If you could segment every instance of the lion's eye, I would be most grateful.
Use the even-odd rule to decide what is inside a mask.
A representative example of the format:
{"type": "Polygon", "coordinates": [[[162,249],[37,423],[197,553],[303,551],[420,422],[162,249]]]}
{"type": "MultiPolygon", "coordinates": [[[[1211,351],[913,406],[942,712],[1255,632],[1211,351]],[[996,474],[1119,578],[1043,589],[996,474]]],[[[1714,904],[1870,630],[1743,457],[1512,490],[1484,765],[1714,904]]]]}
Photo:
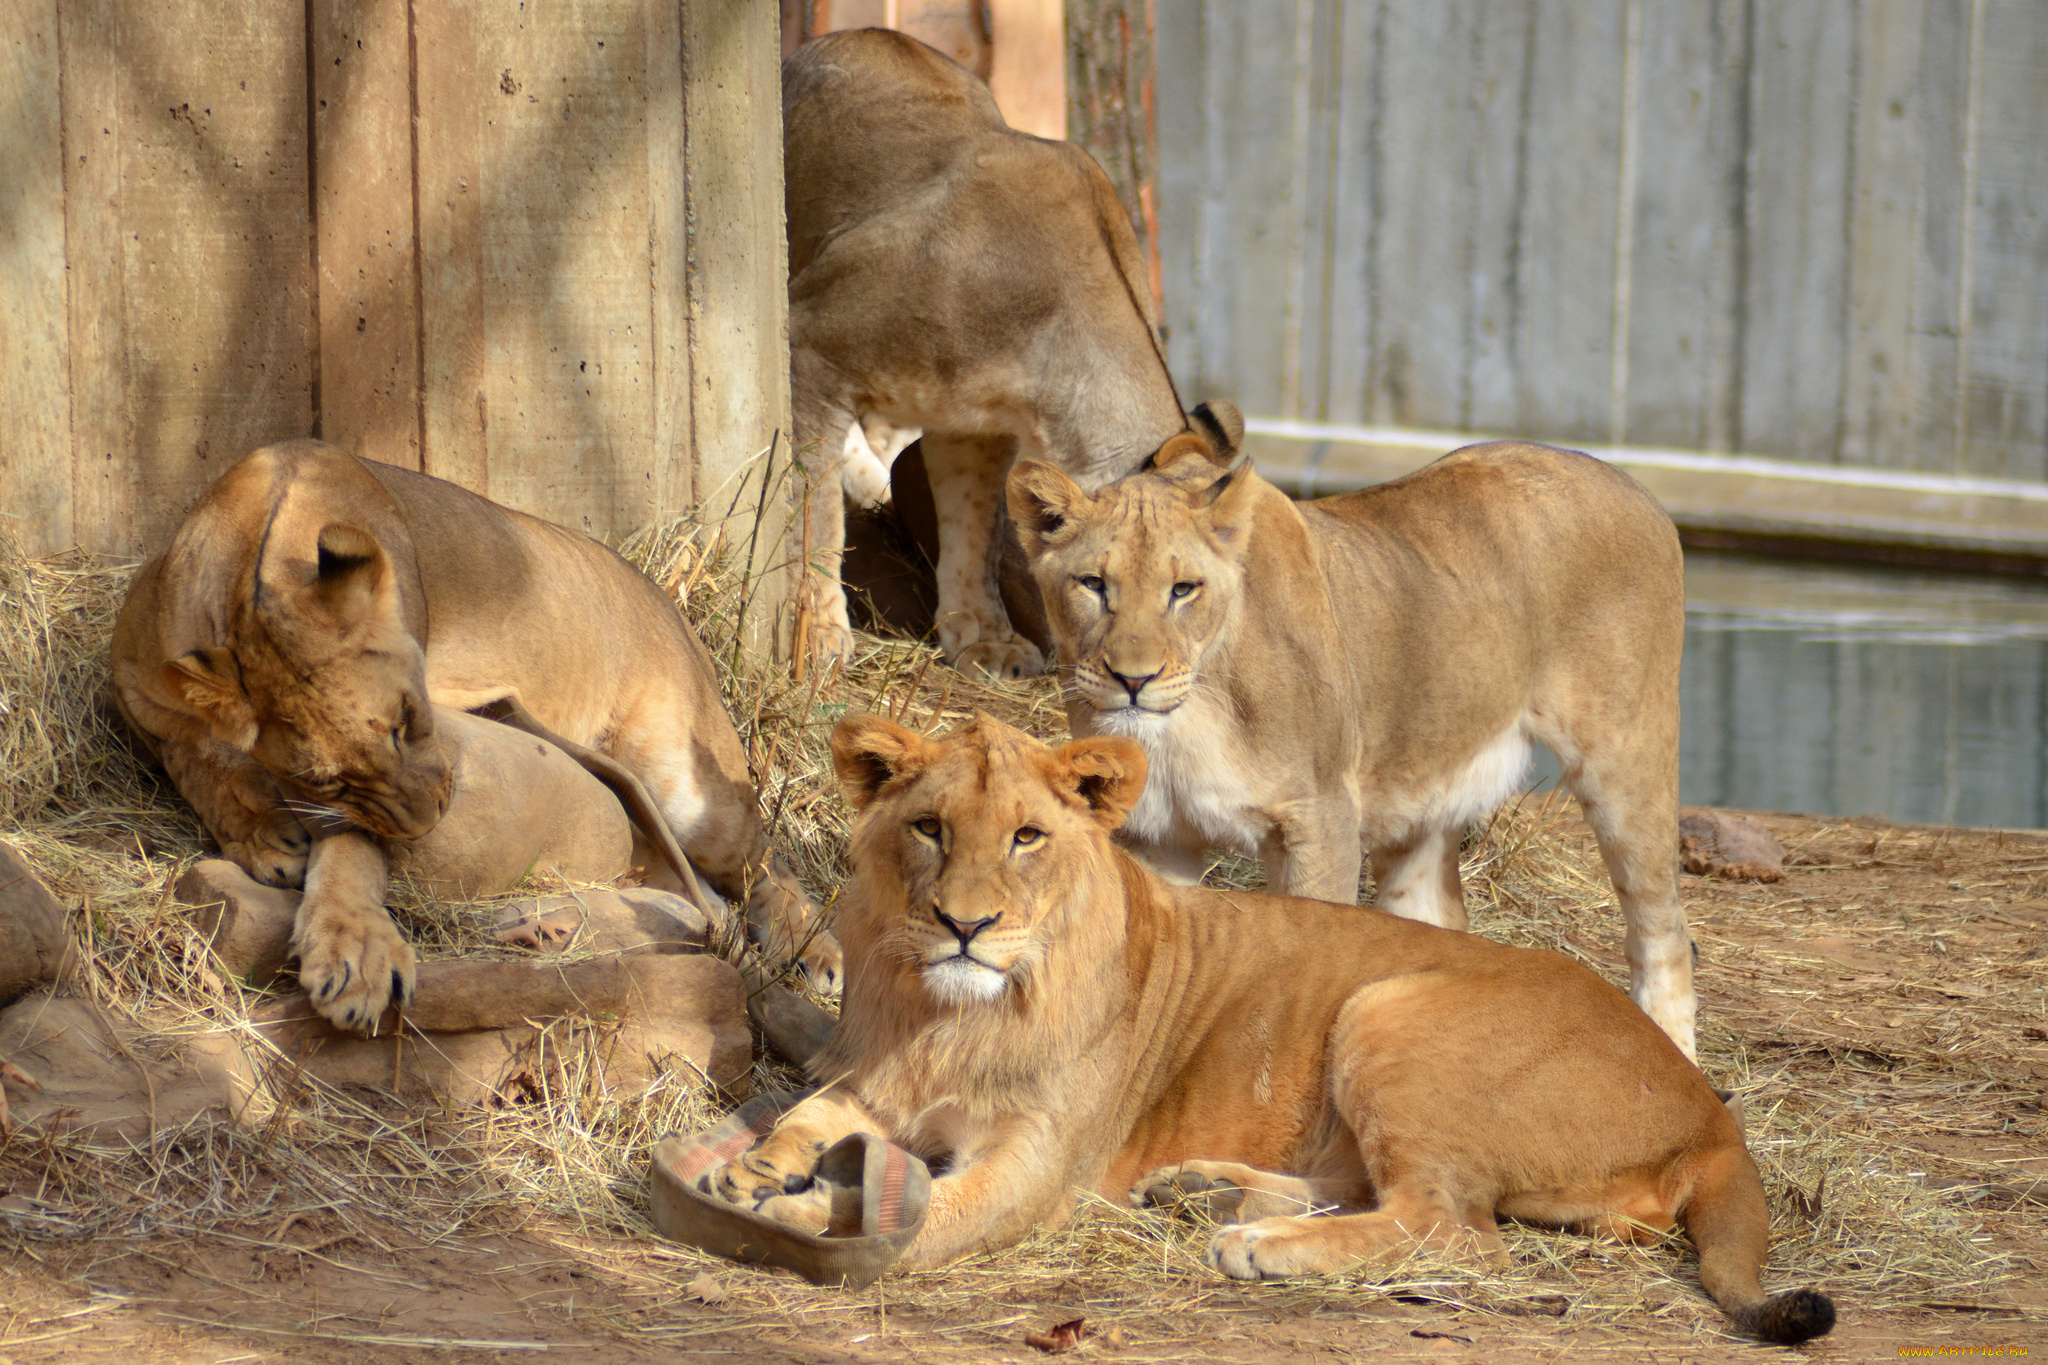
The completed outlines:
{"type": "Polygon", "coordinates": [[[395,750],[402,750],[402,726],[393,726],[390,730],[391,741],[395,750]]]}
{"type": "Polygon", "coordinates": [[[936,818],[930,817],[925,817],[913,822],[913,826],[920,834],[929,839],[937,840],[942,832],[942,826],[936,818]]]}
{"type": "Polygon", "coordinates": [[[1085,589],[1098,595],[1104,592],[1106,585],[1103,579],[1099,575],[1082,575],[1078,580],[1085,589]]]}
{"type": "Polygon", "coordinates": [[[1018,829],[1013,836],[1014,844],[1018,847],[1030,847],[1041,841],[1044,836],[1042,831],[1034,827],[1026,826],[1018,829]]]}
{"type": "Polygon", "coordinates": [[[1181,600],[1193,594],[1201,585],[1196,582],[1183,581],[1174,583],[1171,590],[1171,597],[1175,600],[1181,600]]]}

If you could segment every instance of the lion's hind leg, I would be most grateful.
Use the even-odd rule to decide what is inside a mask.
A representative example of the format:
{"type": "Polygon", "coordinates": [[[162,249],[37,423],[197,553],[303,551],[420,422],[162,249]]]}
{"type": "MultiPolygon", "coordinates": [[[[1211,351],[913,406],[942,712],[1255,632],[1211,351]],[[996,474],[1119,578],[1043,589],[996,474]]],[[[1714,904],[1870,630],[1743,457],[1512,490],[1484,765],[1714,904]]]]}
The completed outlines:
{"type": "Polygon", "coordinates": [[[1133,1207],[1161,1209],[1222,1224],[1245,1223],[1273,1217],[1305,1215],[1357,1202],[1363,1193],[1356,1181],[1313,1179],[1265,1171],[1236,1162],[1190,1160],[1155,1170],[1137,1181],[1127,1196],[1133,1207]]]}
{"type": "Polygon", "coordinates": [[[1212,1242],[1206,1257],[1213,1267],[1237,1279],[1270,1279],[1378,1268],[1417,1252],[1436,1251],[1503,1264],[1507,1251],[1485,1202],[1460,1201],[1420,1180],[1413,1186],[1392,1190],[1375,1211],[1351,1215],[1270,1217],[1222,1230],[1212,1242]]]}

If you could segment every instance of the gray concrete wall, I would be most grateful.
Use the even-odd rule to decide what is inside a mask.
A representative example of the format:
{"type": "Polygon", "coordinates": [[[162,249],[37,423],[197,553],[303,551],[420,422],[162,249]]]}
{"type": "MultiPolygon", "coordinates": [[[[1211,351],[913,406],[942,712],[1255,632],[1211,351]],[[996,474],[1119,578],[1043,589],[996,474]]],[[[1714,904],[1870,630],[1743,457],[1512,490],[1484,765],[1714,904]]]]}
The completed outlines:
{"type": "Polygon", "coordinates": [[[1254,415],[1511,434],[1576,444],[1623,443],[2022,480],[2048,479],[2048,3],[2033,0],[1169,0],[1157,8],[1161,231],[1172,362],[1190,397],[1229,396],[1254,415]]]}

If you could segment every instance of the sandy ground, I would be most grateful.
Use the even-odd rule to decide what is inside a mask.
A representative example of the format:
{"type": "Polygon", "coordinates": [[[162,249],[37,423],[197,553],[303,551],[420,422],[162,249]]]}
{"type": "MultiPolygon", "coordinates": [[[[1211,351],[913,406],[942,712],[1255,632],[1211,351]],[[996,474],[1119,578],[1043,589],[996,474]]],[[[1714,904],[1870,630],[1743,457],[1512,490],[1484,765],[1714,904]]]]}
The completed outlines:
{"type": "MultiPolygon", "coordinates": [[[[597,1362],[715,1358],[749,1361],[1038,1360],[1023,1337],[1075,1316],[1089,1321],[1083,1355],[1123,1360],[1342,1361],[1389,1353],[1508,1362],[1586,1356],[1702,1361],[1753,1357],[1761,1348],[1728,1336],[1676,1250],[1639,1252],[1534,1230],[1515,1241],[1561,1265],[1555,1295],[1525,1277],[1516,1298],[1488,1298],[1483,1281],[1453,1277],[1396,1296],[1351,1281],[1242,1286],[1205,1271],[1168,1235],[1154,1263],[1094,1252],[1131,1230],[1107,1214],[1014,1254],[1032,1273],[1008,1275],[1002,1256],[936,1275],[892,1276],[857,1296],[808,1286],[784,1274],[725,1265],[645,1237],[596,1235],[541,1215],[430,1242],[390,1234],[377,1246],[315,1214],[204,1233],[68,1236],[62,1191],[18,1178],[0,1201],[0,1361],[324,1362],[549,1356],[597,1362]]],[[[2048,838],[1765,816],[1792,854],[1785,882],[1767,885],[1684,879],[1701,959],[1703,1049],[1710,1074],[1744,1085],[1755,1146],[1762,1110],[1808,1135],[1841,1190],[1852,1166],[1916,1184],[1915,1198],[1946,1211],[1983,1264],[1916,1289],[1910,1276],[1862,1294],[1871,1248],[1802,1244],[1800,1273],[1836,1296],[1842,1325],[1802,1351],[1819,1360],[1899,1359],[1909,1351],[2048,1353],[2048,1183],[2048,997],[2048,838]]],[[[1610,912],[1564,914],[1539,937],[1620,977],[1619,929],[1610,912]]],[[[1828,1188],[1773,1193],[1829,1208],[1828,1188]]]]}

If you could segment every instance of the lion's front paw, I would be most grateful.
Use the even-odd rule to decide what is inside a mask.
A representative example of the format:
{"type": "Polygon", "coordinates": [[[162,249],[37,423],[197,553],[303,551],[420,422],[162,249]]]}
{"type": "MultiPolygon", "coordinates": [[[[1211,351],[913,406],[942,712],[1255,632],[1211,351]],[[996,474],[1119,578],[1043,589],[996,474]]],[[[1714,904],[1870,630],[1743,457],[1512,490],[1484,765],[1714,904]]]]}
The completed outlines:
{"type": "Polygon", "coordinates": [[[1218,1222],[1227,1222],[1236,1217],[1243,1203],[1246,1191],[1241,1184],[1219,1175],[1213,1176],[1198,1169],[1198,1162],[1159,1168],[1144,1177],[1129,1191],[1128,1200],[1135,1207],[1160,1209],[1184,1217],[1199,1217],[1218,1222]]]}
{"type": "Polygon", "coordinates": [[[773,1133],[753,1149],[732,1160],[707,1177],[710,1191],[728,1202],[758,1208],[777,1198],[802,1194],[813,1187],[812,1174],[822,1153],[822,1144],[809,1143],[773,1133]]]}
{"type": "Polygon", "coordinates": [[[305,911],[294,944],[300,962],[299,979],[316,1010],[338,1028],[374,1033],[381,1015],[394,1000],[402,1007],[411,1001],[415,984],[415,953],[381,906],[305,911]]]}
{"type": "Polygon", "coordinates": [[[1002,640],[985,641],[971,645],[959,651],[953,662],[958,671],[970,677],[980,676],[995,679],[1015,679],[1040,675],[1046,671],[1046,662],[1040,649],[1020,636],[1002,640]]]}
{"type": "Polygon", "coordinates": [[[303,885],[312,843],[310,835],[295,814],[279,807],[262,816],[244,839],[223,842],[222,850],[225,857],[241,866],[257,881],[270,886],[295,888],[303,885]]]}
{"type": "Polygon", "coordinates": [[[1210,1266],[1235,1279],[1248,1280],[1283,1278],[1298,1272],[1286,1264],[1291,1258],[1284,1253],[1287,1240],[1280,1227],[1273,1226],[1286,1220],[1275,1219],[1227,1228],[1213,1238],[1205,1257],[1210,1266]]]}
{"type": "Polygon", "coordinates": [[[755,1206],[755,1212],[795,1231],[814,1236],[826,1234],[831,1218],[831,1193],[822,1186],[814,1185],[804,1192],[794,1195],[773,1196],[755,1206]]]}

